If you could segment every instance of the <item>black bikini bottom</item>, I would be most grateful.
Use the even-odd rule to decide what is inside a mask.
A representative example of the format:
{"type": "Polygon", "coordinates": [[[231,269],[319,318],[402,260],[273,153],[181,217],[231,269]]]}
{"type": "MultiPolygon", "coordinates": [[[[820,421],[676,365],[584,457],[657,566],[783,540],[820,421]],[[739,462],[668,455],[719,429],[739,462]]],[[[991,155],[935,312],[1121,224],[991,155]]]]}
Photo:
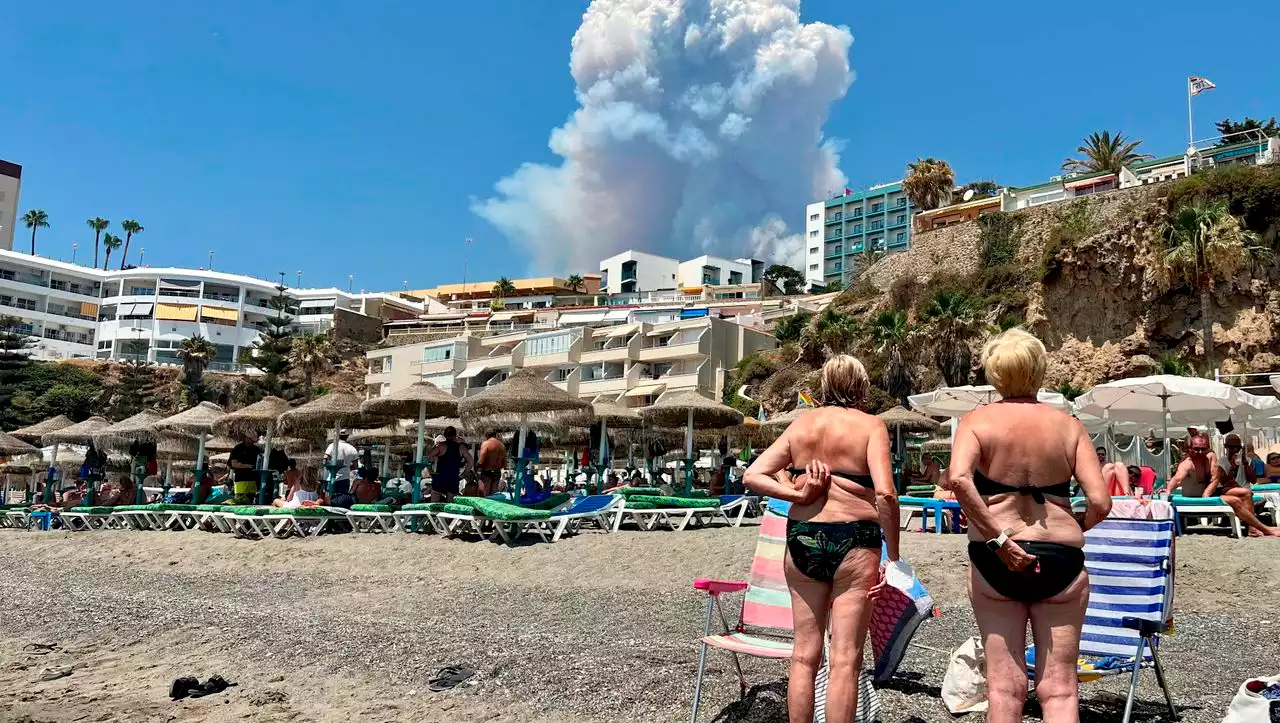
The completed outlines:
{"type": "Polygon", "coordinates": [[[1001,596],[1027,604],[1043,601],[1062,592],[1076,579],[1085,566],[1083,549],[1057,543],[1011,541],[1038,559],[1038,570],[1034,565],[1026,570],[1019,572],[1009,569],[1002,560],[982,542],[970,542],[968,546],[969,557],[973,566],[987,583],[1001,596]]]}
{"type": "Polygon", "coordinates": [[[855,548],[880,550],[883,536],[879,523],[869,520],[841,522],[817,522],[788,519],[786,537],[787,549],[796,568],[808,577],[820,582],[831,583],[846,555],[855,548]]]}

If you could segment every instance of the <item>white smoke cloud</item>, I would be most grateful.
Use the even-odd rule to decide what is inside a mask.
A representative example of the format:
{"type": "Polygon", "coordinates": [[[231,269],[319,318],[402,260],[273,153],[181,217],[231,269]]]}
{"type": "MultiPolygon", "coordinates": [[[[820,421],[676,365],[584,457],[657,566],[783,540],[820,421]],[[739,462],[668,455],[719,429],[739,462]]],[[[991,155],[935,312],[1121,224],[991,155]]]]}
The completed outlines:
{"type": "Polygon", "coordinates": [[[595,269],[600,259],[629,248],[685,258],[705,252],[735,257],[748,253],[765,260],[800,263],[805,239],[789,230],[785,218],[795,219],[802,230],[803,205],[846,185],[838,166],[838,148],[821,133],[832,103],[844,96],[852,79],[847,55],[853,39],[847,28],[799,21],[799,0],[593,0],[573,38],[570,65],[580,106],[564,125],[552,131],[549,146],[563,160],[559,166],[526,163],[496,184],[497,197],[474,202],[471,209],[529,250],[535,272],[558,272],[595,269]]]}

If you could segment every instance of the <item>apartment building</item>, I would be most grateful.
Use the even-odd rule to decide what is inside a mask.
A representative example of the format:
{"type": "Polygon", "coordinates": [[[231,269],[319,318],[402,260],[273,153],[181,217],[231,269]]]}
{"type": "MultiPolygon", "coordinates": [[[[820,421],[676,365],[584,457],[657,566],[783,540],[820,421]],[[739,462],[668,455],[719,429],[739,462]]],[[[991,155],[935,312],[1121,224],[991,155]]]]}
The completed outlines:
{"type": "Polygon", "coordinates": [[[835,281],[842,281],[853,265],[850,257],[860,254],[867,247],[893,252],[909,248],[912,234],[911,221],[915,208],[905,194],[902,181],[874,185],[858,192],[846,189],[844,195],[806,205],[805,241],[807,245],[805,275],[809,282],[823,285],[835,281]]]}
{"type": "Polygon", "coordinates": [[[18,205],[22,166],[0,159],[0,249],[12,250],[16,229],[19,223],[18,216],[18,205]]]}
{"type": "MultiPolygon", "coordinates": [[[[140,268],[106,271],[0,249],[0,314],[18,318],[18,328],[38,339],[33,356],[43,359],[83,358],[109,360],[131,359],[166,364],[180,364],[175,352],[183,340],[198,335],[208,339],[218,349],[211,370],[240,371],[235,361],[241,350],[252,346],[270,318],[282,313],[270,307],[279,287],[275,283],[250,277],[205,270],[170,268],[140,268]]],[[[379,339],[385,318],[412,318],[421,313],[422,304],[386,294],[353,294],[333,289],[285,290],[298,306],[298,315],[288,315],[295,325],[305,330],[350,329],[353,336],[370,330],[379,339]]]]}
{"type": "Polygon", "coordinates": [[[384,395],[418,381],[427,381],[459,397],[470,396],[505,380],[517,369],[537,369],[553,384],[584,399],[608,398],[633,407],[649,405],[666,391],[691,389],[717,400],[723,391],[724,373],[749,353],[776,347],[776,341],[770,335],[710,316],[657,323],[635,322],[609,325],[566,327],[483,336],[468,335],[368,352],[367,393],[371,396],[384,395]]]}
{"type": "Polygon", "coordinates": [[[732,260],[706,254],[683,262],[676,259],[633,250],[629,250],[600,261],[600,292],[626,295],[665,291],[680,291],[684,293],[699,293],[705,287],[759,284],[764,268],[764,262],[743,258],[732,260]]]}

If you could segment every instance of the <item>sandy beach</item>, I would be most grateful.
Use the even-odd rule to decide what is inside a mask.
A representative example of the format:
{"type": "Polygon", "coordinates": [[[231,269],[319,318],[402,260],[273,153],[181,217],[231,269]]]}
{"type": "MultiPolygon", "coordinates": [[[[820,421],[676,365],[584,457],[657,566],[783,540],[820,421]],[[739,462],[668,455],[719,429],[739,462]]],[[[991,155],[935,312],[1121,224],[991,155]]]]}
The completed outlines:
{"type": "MultiPolygon", "coordinates": [[[[755,527],[668,533],[587,533],[558,543],[515,547],[434,537],[337,535],[318,539],[256,542],[202,533],[0,533],[0,600],[0,721],[467,721],[567,723],[688,720],[705,601],[689,584],[696,577],[743,579],[755,545],[755,527]],[[166,692],[173,677],[217,674],[238,685],[203,699],[171,702],[166,692]],[[430,693],[427,682],[436,669],[460,663],[480,671],[470,683],[449,693],[430,693]]],[[[1237,686],[1249,675],[1280,673],[1280,542],[1195,535],[1179,539],[1175,635],[1166,638],[1164,657],[1185,722],[1220,721],[1237,686]]],[[[976,632],[964,593],[965,561],[961,537],[910,534],[903,545],[944,615],[923,625],[915,642],[948,651],[976,632]]],[[[712,654],[701,721],[784,721],[785,666],[777,662],[749,662],[752,706],[737,704],[737,685],[727,656],[712,654]]],[[[885,721],[916,723],[950,718],[938,696],[947,656],[913,648],[894,682],[880,691],[885,721]]],[[[1118,720],[1124,686],[1115,680],[1082,687],[1082,721],[1118,720]]],[[[1161,720],[1159,692],[1151,676],[1140,690],[1139,722],[1161,720]]],[[[1026,720],[1040,720],[1030,702],[1026,720]]]]}

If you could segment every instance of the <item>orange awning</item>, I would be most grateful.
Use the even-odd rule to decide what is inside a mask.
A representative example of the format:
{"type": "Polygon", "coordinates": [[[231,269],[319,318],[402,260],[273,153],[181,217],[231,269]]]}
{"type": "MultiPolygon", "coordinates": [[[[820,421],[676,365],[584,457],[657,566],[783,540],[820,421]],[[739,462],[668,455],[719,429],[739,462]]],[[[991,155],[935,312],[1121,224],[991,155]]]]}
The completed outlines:
{"type": "Polygon", "coordinates": [[[196,321],[197,315],[198,307],[194,305],[185,305],[160,303],[156,305],[155,318],[159,320],[192,321],[196,321]]]}

